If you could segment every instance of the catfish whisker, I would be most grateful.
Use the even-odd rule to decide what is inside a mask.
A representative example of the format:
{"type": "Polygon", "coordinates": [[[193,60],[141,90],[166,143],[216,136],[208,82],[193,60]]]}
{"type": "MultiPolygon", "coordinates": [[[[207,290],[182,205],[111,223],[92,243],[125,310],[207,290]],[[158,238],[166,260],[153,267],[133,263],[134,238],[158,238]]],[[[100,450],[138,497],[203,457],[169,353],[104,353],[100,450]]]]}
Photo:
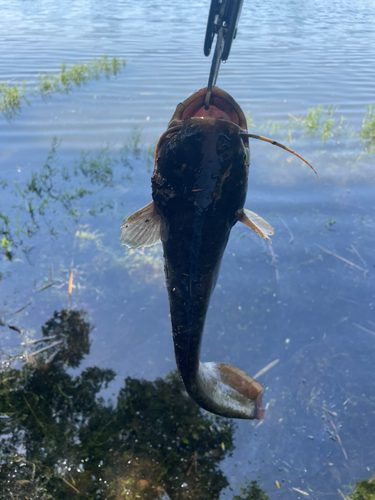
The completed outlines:
{"type": "Polygon", "coordinates": [[[240,134],[247,137],[256,139],[264,141],[276,146],[277,146],[291,153],[300,159],[304,162],[313,170],[317,177],[320,183],[320,179],[318,174],[311,164],[305,159],[300,155],[293,150],[278,142],[263,136],[253,134],[249,134],[245,133],[247,134],[240,134]]]}

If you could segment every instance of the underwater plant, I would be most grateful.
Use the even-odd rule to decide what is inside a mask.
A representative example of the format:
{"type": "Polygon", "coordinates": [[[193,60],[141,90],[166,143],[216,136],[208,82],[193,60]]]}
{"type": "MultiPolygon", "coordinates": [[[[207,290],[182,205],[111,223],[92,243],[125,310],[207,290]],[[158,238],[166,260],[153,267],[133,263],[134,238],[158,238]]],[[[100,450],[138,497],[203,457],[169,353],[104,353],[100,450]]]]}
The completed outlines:
{"type": "Polygon", "coordinates": [[[38,95],[45,99],[49,98],[53,93],[68,94],[72,91],[74,87],[79,87],[85,84],[92,79],[98,80],[103,73],[107,79],[116,76],[126,64],[126,59],[114,57],[110,59],[106,54],[103,57],[89,61],[86,63],[76,63],[70,66],[63,62],[59,73],[55,74],[50,73],[46,74],[39,74],[39,80],[36,86],[33,87],[25,81],[18,84],[11,85],[7,83],[0,83],[0,113],[4,115],[7,120],[11,121],[13,117],[21,112],[23,104],[31,105],[29,99],[38,95]]]}

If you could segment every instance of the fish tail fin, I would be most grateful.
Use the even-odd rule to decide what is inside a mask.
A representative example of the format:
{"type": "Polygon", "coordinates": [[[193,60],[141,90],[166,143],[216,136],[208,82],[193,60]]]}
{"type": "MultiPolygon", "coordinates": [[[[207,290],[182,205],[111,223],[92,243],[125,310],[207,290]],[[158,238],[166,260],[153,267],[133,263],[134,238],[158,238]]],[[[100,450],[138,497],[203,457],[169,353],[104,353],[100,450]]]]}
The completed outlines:
{"type": "Polygon", "coordinates": [[[236,367],[225,363],[200,363],[199,376],[201,384],[204,388],[206,394],[210,394],[212,401],[216,405],[225,410],[220,412],[224,416],[239,418],[260,419],[264,418],[264,411],[262,408],[262,385],[243,371],[236,367]]]}

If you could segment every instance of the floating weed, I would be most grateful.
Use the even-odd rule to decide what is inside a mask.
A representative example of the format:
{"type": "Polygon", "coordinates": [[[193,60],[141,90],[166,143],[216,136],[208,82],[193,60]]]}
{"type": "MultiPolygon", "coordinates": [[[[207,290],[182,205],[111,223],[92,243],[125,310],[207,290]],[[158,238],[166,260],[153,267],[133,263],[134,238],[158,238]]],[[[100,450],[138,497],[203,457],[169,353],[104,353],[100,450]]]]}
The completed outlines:
{"type": "Polygon", "coordinates": [[[0,84],[0,113],[4,115],[7,120],[10,121],[12,117],[20,112],[22,107],[23,102],[29,105],[29,103],[25,95],[26,89],[26,82],[22,82],[21,84],[10,86],[5,83],[0,84]]]}
{"type": "Polygon", "coordinates": [[[9,217],[0,211],[0,236],[1,240],[0,243],[0,248],[5,256],[7,260],[12,260],[13,255],[11,251],[11,237],[9,223],[9,217]]]}
{"type": "Polygon", "coordinates": [[[306,116],[301,118],[299,123],[301,124],[306,135],[320,135],[321,141],[325,144],[327,140],[335,137],[339,137],[341,132],[345,126],[344,124],[346,120],[342,115],[339,124],[333,119],[333,115],[337,108],[337,106],[328,106],[326,110],[321,104],[319,106],[308,108],[306,116]]]}
{"type": "Polygon", "coordinates": [[[327,228],[331,227],[335,225],[337,221],[333,218],[329,218],[325,224],[325,225],[327,228]]]}
{"type": "Polygon", "coordinates": [[[333,132],[335,124],[335,120],[333,120],[332,116],[334,112],[337,108],[337,106],[329,106],[327,109],[324,123],[322,124],[321,139],[325,145],[327,139],[334,137],[334,133],[333,132]]]}
{"type": "Polygon", "coordinates": [[[74,86],[78,87],[86,83],[91,79],[98,79],[103,72],[108,80],[112,76],[116,76],[126,63],[125,59],[118,59],[116,56],[109,60],[106,54],[103,58],[95,59],[87,63],[77,63],[70,67],[64,62],[62,65],[60,73],[56,75],[51,74],[39,75],[39,83],[35,90],[44,97],[48,97],[52,93],[64,93],[68,94],[74,86]]]}
{"type": "Polygon", "coordinates": [[[324,108],[321,104],[320,106],[312,107],[307,109],[307,113],[301,122],[305,132],[308,135],[314,135],[319,131],[321,118],[324,108]]]}
{"type": "Polygon", "coordinates": [[[7,239],[8,238],[4,235],[0,243],[0,248],[2,248],[5,256],[9,261],[12,260],[13,255],[11,251],[11,241],[7,239]]]}
{"type": "Polygon", "coordinates": [[[375,105],[371,104],[367,106],[367,111],[363,119],[362,125],[359,134],[360,141],[364,143],[365,151],[367,154],[371,154],[375,153],[375,105]]]}
{"type": "Polygon", "coordinates": [[[115,57],[111,59],[106,54],[102,58],[94,59],[86,63],[79,63],[69,66],[64,62],[61,67],[60,73],[55,74],[39,74],[39,81],[36,87],[32,87],[24,81],[20,84],[12,85],[5,83],[0,84],[0,111],[8,121],[21,112],[23,103],[30,104],[27,97],[31,97],[35,95],[41,95],[43,99],[49,98],[53,93],[68,94],[72,91],[74,87],[79,87],[85,84],[92,79],[98,80],[103,72],[107,79],[116,76],[126,64],[126,60],[115,57]]]}
{"type": "Polygon", "coordinates": [[[333,116],[338,107],[334,105],[325,108],[322,104],[318,106],[307,108],[306,115],[297,116],[289,115],[289,120],[278,122],[269,120],[267,123],[260,126],[260,130],[267,130],[267,133],[275,136],[278,135],[291,142],[294,138],[301,138],[313,136],[319,137],[322,143],[326,144],[327,140],[332,139],[339,140],[344,131],[348,137],[359,136],[348,129],[348,123],[346,117],[341,115],[339,123],[333,116]]]}

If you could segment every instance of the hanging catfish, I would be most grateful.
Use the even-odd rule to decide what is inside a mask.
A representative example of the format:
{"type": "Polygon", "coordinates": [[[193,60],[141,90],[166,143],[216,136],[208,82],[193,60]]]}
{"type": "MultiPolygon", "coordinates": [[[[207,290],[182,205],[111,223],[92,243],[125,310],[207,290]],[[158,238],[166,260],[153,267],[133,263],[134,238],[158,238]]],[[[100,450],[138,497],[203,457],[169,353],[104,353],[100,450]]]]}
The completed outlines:
{"type": "Polygon", "coordinates": [[[231,365],[223,363],[201,363],[199,357],[202,335],[209,302],[217,280],[223,254],[232,228],[239,220],[267,240],[275,232],[270,225],[256,214],[244,208],[247,190],[249,163],[250,158],[248,141],[249,137],[263,140],[283,148],[307,162],[295,152],[272,140],[248,133],[246,119],[241,109],[232,97],[218,87],[214,86],[208,110],[204,105],[206,89],[202,89],[178,105],[166,132],[161,137],[156,148],[154,172],[152,178],[152,202],[129,217],[122,225],[121,243],[129,248],[146,247],[162,241],[164,253],[166,282],[168,290],[175,354],[178,368],[188,393],[203,409],[227,417],[257,419],[263,418],[262,401],[262,386],[243,371],[231,365]]]}

